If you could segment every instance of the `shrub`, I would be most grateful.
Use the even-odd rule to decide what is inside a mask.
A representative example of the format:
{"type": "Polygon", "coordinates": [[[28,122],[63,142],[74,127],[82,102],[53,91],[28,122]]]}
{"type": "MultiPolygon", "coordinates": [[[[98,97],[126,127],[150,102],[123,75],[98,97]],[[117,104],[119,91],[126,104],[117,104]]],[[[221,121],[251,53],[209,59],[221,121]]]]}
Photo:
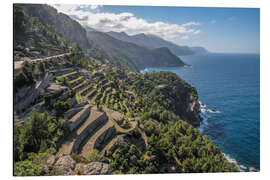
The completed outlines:
{"type": "Polygon", "coordinates": [[[53,106],[56,111],[56,112],[58,116],[61,115],[71,107],[69,107],[70,105],[68,103],[60,100],[57,100],[54,104],[53,106]]]}
{"type": "Polygon", "coordinates": [[[33,163],[33,162],[29,160],[25,160],[25,161],[16,162],[14,166],[14,175],[17,176],[37,176],[44,175],[43,169],[35,163],[33,163]]]}
{"type": "Polygon", "coordinates": [[[99,161],[98,162],[105,160],[104,159],[104,157],[100,154],[98,150],[94,149],[93,149],[91,150],[90,151],[88,156],[88,160],[91,162],[99,161]]]}

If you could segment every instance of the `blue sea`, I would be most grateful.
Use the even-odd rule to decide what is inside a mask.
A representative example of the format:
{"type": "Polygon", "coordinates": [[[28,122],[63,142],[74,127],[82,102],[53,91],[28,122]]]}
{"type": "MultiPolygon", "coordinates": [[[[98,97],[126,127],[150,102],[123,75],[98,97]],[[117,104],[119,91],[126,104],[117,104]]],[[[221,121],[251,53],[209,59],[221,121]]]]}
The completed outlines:
{"type": "Polygon", "coordinates": [[[212,140],[231,161],[236,161],[242,171],[247,171],[252,167],[260,170],[260,56],[257,54],[209,54],[197,56],[184,56],[180,58],[192,67],[153,68],[145,71],[149,72],[154,71],[170,71],[175,73],[197,89],[199,97],[199,101],[205,106],[202,110],[201,114],[204,119],[199,129],[203,134],[209,136],[212,140]]]}

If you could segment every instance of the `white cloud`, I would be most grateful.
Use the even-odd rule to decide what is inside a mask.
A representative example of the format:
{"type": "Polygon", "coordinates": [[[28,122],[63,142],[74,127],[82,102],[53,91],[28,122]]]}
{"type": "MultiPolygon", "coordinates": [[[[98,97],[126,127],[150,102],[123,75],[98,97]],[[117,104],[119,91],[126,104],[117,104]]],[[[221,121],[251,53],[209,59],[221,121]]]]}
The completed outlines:
{"type": "Polygon", "coordinates": [[[97,9],[103,6],[101,5],[91,5],[90,7],[92,10],[97,9]]]}
{"type": "Polygon", "coordinates": [[[190,38],[188,37],[190,36],[186,35],[180,38],[182,40],[186,40],[190,38]]]}
{"type": "Polygon", "coordinates": [[[182,25],[183,27],[194,26],[192,25],[196,26],[201,25],[199,24],[201,23],[192,21],[187,23],[186,23],[182,25]]]}
{"type": "MultiPolygon", "coordinates": [[[[162,21],[150,22],[145,19],[136,17],[134,14],[128,12],[118,13],[120,14],[113,13],[109,13],[93,12],[89,10],[89,6],[77,6],[73,5],[73,7],[66,5],[62,5],[60,6],[52,5],[59,11],[67,14],[84,26],[88,26],[97,30],[105,32],[110,31],[114,31],[119,32],[123,31],[131,35],[138,34],[138,33],[153,34],[161,37],[168,40],[180,39],[185,38],[183,39],[189,38],[190,35],[195,35],[200,33],[200,29],[196,29],[193,27],[201,24],[198,22],[192,21],[181,25],[177,24],[170,24],[162,21]],[[189,36],[186,35],[189,34],[189,36]]],[[[100,6],[95,6],[91,5],[90,9],[95,9],[100,6]]]]}
{"type": "Polygon", "coordinates": [[[192,33],[196,35],[200,33],[200,30],[197,30],[192,33]]]}

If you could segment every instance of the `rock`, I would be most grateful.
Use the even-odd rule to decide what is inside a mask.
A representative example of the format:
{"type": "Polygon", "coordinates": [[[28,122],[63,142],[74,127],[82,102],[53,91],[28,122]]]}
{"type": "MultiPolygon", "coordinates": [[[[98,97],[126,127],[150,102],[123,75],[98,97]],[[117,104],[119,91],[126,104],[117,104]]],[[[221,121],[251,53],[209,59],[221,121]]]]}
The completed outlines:
{"type": "Polygon", "coordinates": [[[62,175],[74,175],[74,171],[73,171],[75,167],[76,163],[71,157],[72,156],[67,155],[63,156],[59,157],[60,158],[56,161],[55,165],[62,173],[62,175]]]}
{"type": "Polygon", "coordinates": [[[55,156],[51,156],[47,159],[46,163],[49,165],[53,165],[55,163],[56,159],[56,157],[55,156]]]}
{"type": "Polygon", "coordinates": [[[31,50],[29,48],[25,48],[25,51],[28,52],[31,50]]]}
{"type": "Polygon", "coordinates": [[[250,170],[248,171],[253,172],[258,172],[258,170],[252,167],[248,169],[250,170]]]}
{"type": "Polygon", "coordinates": [[[89,164],[80,164],[82,163],[76,164],[76,166],[75,171],[74,169],[75,174],[80,175],[95,175],[106,174],[110,174],[111,172],[108,164],[99,162],[92,162],[89,164]]]}

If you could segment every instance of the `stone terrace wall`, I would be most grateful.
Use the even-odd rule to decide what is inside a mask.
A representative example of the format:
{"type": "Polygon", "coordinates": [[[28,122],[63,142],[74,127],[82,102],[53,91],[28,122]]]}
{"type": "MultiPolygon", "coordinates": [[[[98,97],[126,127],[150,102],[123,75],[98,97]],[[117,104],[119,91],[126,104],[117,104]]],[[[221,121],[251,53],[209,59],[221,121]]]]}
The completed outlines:
{"type": "Polygon", "coordinates": [[[91,107],[89,105],[89,107],[85,109],[83,113],[76,119],[77,120],[69,124],[69,128],[71,132],[72,131],[77,128],[78,128],[78,126],[84,122],[87,118],[89,116],[91,107]]]}
{"type": "Polygon", "coordinates": [[[110,140],[116,135],[116,130],[114,126],[113,126],[109,128],[100,135],[96,140],[94,145],[94,149],[102,150],[108,142],[110,140]]]}
{"type": "Polygon", "coordinates": [[[72,152],[70,153],[78,153],[80,147],[83,142],[86,138],[89,138],[105,124],[107,123],[108,119],[108,118],[105,112],[101,115],[86,127],[83,131],[76,139],[72,148],[72,152]]]}

